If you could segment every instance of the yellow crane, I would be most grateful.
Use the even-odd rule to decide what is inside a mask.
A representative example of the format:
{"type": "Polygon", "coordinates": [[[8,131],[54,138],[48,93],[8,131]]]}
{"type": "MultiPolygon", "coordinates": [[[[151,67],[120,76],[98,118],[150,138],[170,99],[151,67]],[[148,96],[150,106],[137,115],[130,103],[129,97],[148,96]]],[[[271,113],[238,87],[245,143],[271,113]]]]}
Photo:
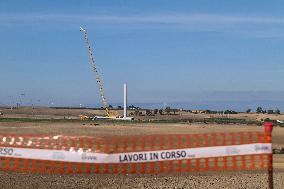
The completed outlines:
{"type": "MultiPolygon", "coordinates": [[[[91,45],[89,41],[87,31],[81,27],[80,26],[80,30],[83,34],[87,48],[87,49],[89,56],[89,60],[92,66],[93,70],[95,74],[97,84],[100,94],[103,106],[104,109],[108,118],[114,118],[118,117],[118,113],[114,111],[110,111],[109,108],[108,102],[105,96],[104,87],[103,88],[103,83],[99,74],[97,70],[96,62],[92,49],[91,45]]],[[[86,118],[87,116],[82,115],[81,118],[82,119],[86,118]]]]}

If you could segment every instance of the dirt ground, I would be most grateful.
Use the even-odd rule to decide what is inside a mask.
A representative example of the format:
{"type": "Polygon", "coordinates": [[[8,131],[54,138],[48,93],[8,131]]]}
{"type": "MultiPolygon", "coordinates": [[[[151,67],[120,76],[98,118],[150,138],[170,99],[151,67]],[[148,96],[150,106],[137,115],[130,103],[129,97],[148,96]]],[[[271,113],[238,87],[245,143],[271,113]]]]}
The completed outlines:
{"type": "MultiPolygon", "coordinates": [[[[1,117],[26,118],[40,118],[47,119],[45,118],[54,119],[63,119],[64,117],[67,119],[78,119],[80,115],[89,115],[87,116],[101,115],[99,116],[105,115],[105,110],[77,109],[58,109],[43,107],[33,107],[35,108],[27,107],[23,107],[17,108],[12,109],[8,107],[0,107],[0,112],[2,112],[5,114],[1,117]]],[[[284,114],[279,115],[277,114],[266,114],[246,113],[242,113],[226,115],[218,114],[195,114],[188,112],[180,111],[174,114],[168,115],[160,115],[158,114],[154,116],[145,116],[145,110],[141,110],[144,116],[135,116],[136,119],[146,120],[149,119],[175,120],[184,119],[191,119],[214,118],[222,118],[226,117],[232,118],[243,119],[253,121],[268,118],[275,120],[280,120],[284,121],[284,114]]],[[[123,114],[123,110],[117,110],[118,114],[122,116],[123,114]]],[[[131,109],[128,113],[134,112],[131,109]]]]}
{"type": "MultiPolygon", "coordinates": [[[[254,131],[263,131],[263,127],[255,125],[221,124],[186,123],[132,123],[120,123],[87,122],[28,122],[0,122],[0,133],[27,134],[42,134],[59,135],[82,136],[109,136],[116,135],[120,136],[127,135],[140,135],[163,134],[184,134],[201,133],[224,132],[254,131]]],[[[284,147],[284,128],[278,127],[273,128],[273,144],[275,148],[284,147]]]]}
{"type": "MultiPolygon", "coordinates": [[[[15,173],[0,172],[0,179],[1,177],[0,187],[4,189],[17,188],[32,189],[41,188],[52,189],[56,188],[65,189],[85,188],[83,189],[98,188],[110,189],[125,188],[129,189],[136,188],[143,188],[147,189],[166,188],[170,189],[175,188],[193,189],[198,188],[202,189],[207,188],[218,189],[222,188],[239,189],[243,188],[258,189],[267,188],[267,174],[263,172],[251,173],[227,173],[205,174],[168,175],[124,175],[65,175],[61,176],[57,175],[40,175],[15,173]]],[[[274,189],[282,189],[284,185],[284,172],[274,172],[274,189]]]]}
{"type": "MultiPolygon", "coordinates": [[[[61,176],[57,175],[42,175],[21,173],[5,172],[0,172],[0,188],[135,188],[228,188],[267,188],[267,174],[264,172],[229,172],[223,173],[219,172],[211,173],[194,174],[172,175],[65,175],[61,176]]],[[[97,124],[90,122],[0,122],[0,133],[27,134],[40,134],[61,135],[84,136],[99,136],[126,135],[172,134],[227,132],[250,131],[263,131],[263,127],[255,125],[251,125],[221,124],[181,123],[170,124],[160,123],[109,123],[97,122],[97,124]]],[[[275,188],[284,188],[284,155],[274,155],[274,163],[275,171],[274,176],[275,188]]],[[[284,128],[276,127],[273,131],[273,147],[284,147],[284,128]]],[[[64,112],[59,111],[48,113],[44,111],[35,113],[39,116],[51,117],[62,116],[64,112]]],[[[12,117],[20,115],[25,118],[24,112],[14,112],[15,114],[11,113],[12,117]]],[[[81,111],[77,110],[74,112],[68,112],[68,116],[75,116],[81,111]]],[[[31,115],[29,111],[27,115],[31,115]]]]}

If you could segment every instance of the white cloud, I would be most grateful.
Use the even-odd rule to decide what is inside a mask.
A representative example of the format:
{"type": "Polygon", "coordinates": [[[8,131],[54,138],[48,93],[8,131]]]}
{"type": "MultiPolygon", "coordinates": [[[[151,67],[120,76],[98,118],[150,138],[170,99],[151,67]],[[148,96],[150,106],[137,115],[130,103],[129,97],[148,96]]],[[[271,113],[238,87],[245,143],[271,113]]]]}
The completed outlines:
{"type": "Polygon", "coordinates": [[[229,15],[209,14],[167,14],[140,15],[125,16],[119,15],[84,15],[52,14],[0,14],[0,21],[22,21],[26,22],[37,21],[46,21],[69,22],[79,21],[86,22],[105,22],[128,23],[134,23],[157,24],[185,24],[196,23],[200,23],[230,24],[280,24],[284,24],[284,17],[267,17],[233,16],[229,15]]]}
{"type": "Polygon", "coordinates": [[[144,29],[148,31],[160,30],[173,31],[212,31],[221,32],[240,35],[250,37],[266,38],[269,37],[277,38],[284,37],[284,17],[274,17],[252,16],[224,15],[226,14],[176,14],[178,13],[139,15],[112,15],[108,14],[100,15],[82,15],[60,14],[35,14],[0,14],[0,25],[10,27],[35,25],[48,27],[49,26],[64,25],[65,27],[69,25],[85,25],[89,28],[96,25],[96,28],[114,28],[117,30],[121,30],[125,31],[131,29],[144,29]]]}

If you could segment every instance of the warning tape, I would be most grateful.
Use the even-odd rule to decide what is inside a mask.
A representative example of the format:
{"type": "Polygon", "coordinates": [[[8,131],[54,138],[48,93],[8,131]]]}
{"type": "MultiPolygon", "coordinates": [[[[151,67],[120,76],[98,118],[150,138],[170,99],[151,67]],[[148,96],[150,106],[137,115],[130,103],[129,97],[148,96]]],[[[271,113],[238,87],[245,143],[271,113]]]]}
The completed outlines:
{"type": "Polygon", "coordinates": [[[82,163],[134,163],[163,161],[176,160],[181,160],[201,158],[223,157],[228,156],[250,155],[257,154],[269,154],[271,151],[271,144],[259,143],[254,144],[234,145],[227,146],[209,147],[193,148],[158,151],[146,151],[126,153],[118,153],[112,154],[77,151],[53,150],[38,149],[20,148],[0,147],[0,157],[19,158],[40,160],[57,161],[71,162],[82,163]]]}
{"type": "Polygon", "coordinates": [[[225,170],[244,170],[265,169],[273,165],[269,164],[272,152],[271,137],[262,132],[239,132],[237,133],[222,133],[200,134],[174,135],[161,135],[121,137],[103,137],[99,138],[95,137],[55,136],[23,135],[0,135],[0,169],[7,170],[40,173],[56,173],[60,174],[69,173],[159,173],[186,172],[210,171],[225,170]]]}

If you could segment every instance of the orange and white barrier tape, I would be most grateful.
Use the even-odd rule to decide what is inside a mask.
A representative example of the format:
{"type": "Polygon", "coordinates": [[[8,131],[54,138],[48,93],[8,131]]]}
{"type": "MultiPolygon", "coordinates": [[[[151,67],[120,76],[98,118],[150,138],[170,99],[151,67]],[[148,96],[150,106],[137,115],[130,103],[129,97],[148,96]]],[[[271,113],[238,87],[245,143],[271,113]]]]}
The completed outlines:
{"type": "Polygon", "coordinates": [[[69,173],[160,173],[183,172],[211,171],[224,170],[244,170],[265,169],[271,166],[269,159],[272,152],[271,137],[261,132],[239,132],[237,133],[222,133],[200,134],[178,135],[162,135],[100,138],[90,137],[54,136],[20,135],[0,135],[0,169],[17,171],[41,173],[56,173],[60,174],[69,173]]]}
{"type": "Polygon", "coordinates": [[[145,151],[125,153],[117,153],[111,154],[91,152],[77,151],[54,150],[38,149],[24,148],[4,147],[0,147],[0,157],[18,158],[39,160],[58,161],[68,162],[85,163],[140,163],[162,161],[177,160],[181,160],[201,158],[224,157],[229,156],[252,155],[263,154],[267,154],[271,153],[271,144],[261,143],[257,143],[253,144],[233,145],[227,146],[207,147],[195,148],[191,148],[170,150],[150,151],[145,151]]]}

